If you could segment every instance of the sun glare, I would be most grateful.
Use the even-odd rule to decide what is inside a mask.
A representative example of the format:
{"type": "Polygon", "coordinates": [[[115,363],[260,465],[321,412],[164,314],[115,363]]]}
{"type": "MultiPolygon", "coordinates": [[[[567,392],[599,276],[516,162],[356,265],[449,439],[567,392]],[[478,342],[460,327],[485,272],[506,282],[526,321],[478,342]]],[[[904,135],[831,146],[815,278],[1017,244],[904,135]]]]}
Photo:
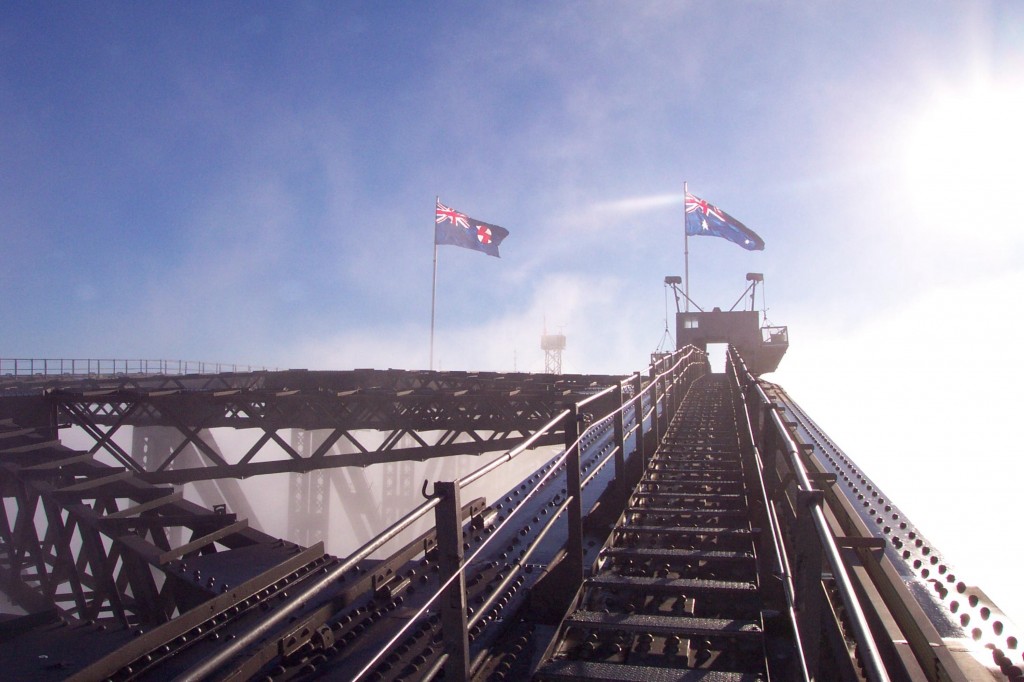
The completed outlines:
{"type": "Polygon", "coordinates": [[[1023,232],[1024,210],[1024,86],[1000,87],[989,86],[944,93],[937,97],[912,121],[905,148],[905,173],[908,192],[914,208],[928,221],[930,230],[945,227],[954,232],[974,226],[978,232],[974,236],[1018,239],[1023,232]],[[963,225],[965,210],[969,211],[971,226],[963,225]]]}

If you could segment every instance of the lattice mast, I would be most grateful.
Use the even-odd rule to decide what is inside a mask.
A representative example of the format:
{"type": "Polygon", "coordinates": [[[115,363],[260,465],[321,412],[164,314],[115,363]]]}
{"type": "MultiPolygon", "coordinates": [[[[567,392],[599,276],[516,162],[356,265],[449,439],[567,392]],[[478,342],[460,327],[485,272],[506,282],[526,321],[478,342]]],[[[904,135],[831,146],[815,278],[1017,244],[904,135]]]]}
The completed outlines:
{"type": "Polygon", "coordinates": [[[559,375],[562,373],[562,353],[566,344],[566,338],[564,334],[548,334],[545,322],[544,331],[541,338],[541,347],[545,354],[545,373],[559,375]]]}

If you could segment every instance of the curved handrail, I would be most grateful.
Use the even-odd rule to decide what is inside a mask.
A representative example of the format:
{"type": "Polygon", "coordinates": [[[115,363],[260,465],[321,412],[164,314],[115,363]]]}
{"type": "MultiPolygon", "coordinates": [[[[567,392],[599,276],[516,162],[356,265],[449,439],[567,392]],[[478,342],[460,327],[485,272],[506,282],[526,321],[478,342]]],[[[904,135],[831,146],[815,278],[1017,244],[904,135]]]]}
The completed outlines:
{"type": "Polygon", "coordinates": [[[26,377],[41,376],[51,377],[62,376],[86,377],[93,376],[142,375],[176,375],[236,373],[248,373],[274,370],[265,366],[230,363],[187,360],[152,359],[78,358],[0,358],[0,376],[26,377]]]}
{"type": "MultiPolygon", "coordinates": [[[[671,367],[653,376],[649,385],[631,398],[581,431],[577,436],[549,465],[548,470],[510,512],[460,565],[435,591],[417,612],[411,616],[403,626],[352,678],[352,682],[359,682],[375,668],[384,656],[409,630],[480,555],[494,538],[499,537],[501,532],[526,505],[524,504],[540,491],[544,485],[567,461],[571,452],[595,429],[636,401],[641,405],[645,394],[660,380],[676,371],[697,349],[687,348],[685,353],[676,350],[672,355],[682,354],[671,367]]],[[[580,501],[568,493],[565,499],[521,557],[515,563],[516,568],[502,581],[485,604],[491,604],[516,574],[560,516],[568,510],[571,505],[580,501]]],[[[515,457],[510,451],[491,464],[482,467],[460,481],[460,489],[515,457]]],[[[546,424],[535,436],[543,432],[577,411],[565,410],[546,424]]],[[[576,408],[589,403],[615,389],[613,385],[577,403],[576,408]]],[[[467,622],[467,628],[478,622],[488,610],[482,606],[478,609],[474,618],[467,622]]],[[[516,449],[518,454],[528,446],[524,443],[516,449]]],[[[657,405],[652,403],[652,409],[657,411],[657,405]]],[[[602,461],[614,453],[613,449],[602,461]]]]}
{"type": "MultiPolygon", "coordinates": [[[[825,517],[820,498],[810,497],[808,507],[813,525],[830,568],[858,645],[858,654],[870,681],[887,682],[889,678],[878,647],[873,638],[863,609],[857,596],[832,532],[825,517]]],[[[773,404],[734,348],[730,348],[730,359],[742,369],[743,382],[754,391],[762,408],[767,409],[776,435],[780,439],[789,464],[800,489],[809,493],[815,490],[802,463],[799,449],[777,410],[771,408],[773,404]]]]}
{"type": "MultiPolygon", "coordinates": [[[[439,504],[439,498],[431,497],[394,523],[379,535],[358,549],[344,561],[301,590],[293,593],[290,599],[265,616],[250,630],[239,635],[208,658],[177,676],[174,682],[195,682],[209,676],[244,649],[269,633],[309,600],[325,590],[355,566],[385,545],[439,504]]],[[[569,455],[591,431],[607,419],[632,404],[643,404],[643,398],[649,390],[697,352],[693,347],[671,353],[669,357],[679,356],[669,368],[652,376],[650,384],[610,413],[603,416],[581,432],[550,465],[548,470],[510,513],[443,584],[354,678],[353,682],[361,679],[376,666],[380,659],[408,630],[465,570],[523,507],[525,502],[538,492],[546,481],[557,472],[569,455]]],[[[458,480],[460,489],[501,467],[531,447],[577,410],[568,408],[561,411],[522,443],[466,476],[458,480]]],[[[618,387],[614,384],[575,404],[575,408],[589,404],[618,387]]],[[[567,495],[560,513],[574,499],[567,495]]],[[[554,514],[549,524],[558,518],[559,514],[554,514]]],[[[656,399],[652,409],[657,410],[656,399]]],[[[545,527],[541,536],[549,530],[545,527]]]]}
{"type": "Polygon", "coordinates": [[[784,536],[777,512],[769,495],[763,474],[765,466],[754,433],[749,407],[742,397],[743,387],[739,370],[747,371],[741,357],[737,355],[736,360],[729,363],[729,370],[734,389],[740,397],[739,405],[742,409],[742,415],[739,421],[745,436],[750,442],[760,498],[765,506],[765,515],[768,523],[777,572],[782,581],[784,596],[786,600],[788,613],[793,630],[798,662],[803,681],[812,680],[807,665],[806,657],[800,634],[796,604],[796,597],[791,566],[784,540],[784,536]]]}

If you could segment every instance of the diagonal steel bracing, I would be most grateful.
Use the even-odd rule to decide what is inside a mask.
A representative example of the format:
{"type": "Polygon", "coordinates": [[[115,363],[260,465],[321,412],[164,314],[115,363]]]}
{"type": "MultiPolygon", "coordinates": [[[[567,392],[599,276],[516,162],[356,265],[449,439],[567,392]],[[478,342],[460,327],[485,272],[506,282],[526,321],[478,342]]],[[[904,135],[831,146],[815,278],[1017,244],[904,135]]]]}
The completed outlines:
{"type": "MultiPolygon", "coordinates": [[[[247,381],[237,376],[228,381],[186,386],[180,383],[114,382],[107,386],[92,380],[82,386],[66,383],[37,398],[55,409],[62,424],[78,426],[96,442],[90,452],[107,452],[120,464],[141,474],[149,483],[162,484],[287,472],[305,472],[330,468],[485,453],[511,449],[525,441],[531,431],[549,420],[566,401],[575,400],[617,381],[616,377],[586,376],[538,377],[523,375],[410,372],[356,370],[352,372],[299,372],[261,373],[247,381]],[[180,440],[157,465],[120,446],[114,436],[127,427],[165,426],[177,430],[180,440]],[[223,427],[258,430],[260,434],[244,452],[222,452],[209,439],[210,430],[223,427]],[[293,429],[326,431],[317,446],[299,453],[286,432],[293,429]],[[190,446],[203,455],[202,461],[183,464],[178,460],[190,446]]],[[[558,444],[558,434],[547,434],[538,445],[558,444]]]]}
{"type": "Polygon", "coordinates": [[[180,493],[141,481],[131,470],[102,463],[89,453],[75,452],[40,436],[32,429],[16,431],[0,423],[0,543],[0,586],[28,609],[37,597],[52,604],[53,612],[69,622],[112,623],[124,628],[157,624],[208,598],[249,570],[223,562],[215,577],[190,565],[217,566],[216,555],[227,550],[259,547],[268,557],[287,549],[280,541],[252,529],[232,514],[213,512],[185,500],[180,493]]]}

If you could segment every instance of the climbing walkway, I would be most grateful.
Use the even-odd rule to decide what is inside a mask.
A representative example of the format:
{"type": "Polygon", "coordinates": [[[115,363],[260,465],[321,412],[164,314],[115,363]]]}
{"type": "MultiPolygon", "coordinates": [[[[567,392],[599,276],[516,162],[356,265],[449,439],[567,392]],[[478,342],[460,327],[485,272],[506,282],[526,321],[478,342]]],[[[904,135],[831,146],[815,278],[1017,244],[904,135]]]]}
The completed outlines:
{"type": "Polygon", "coordinates": [[[593,575],[587,579],[535,679],[568,680],[748,682],[767,679],[764,633],[754,538],[757,533],[748,518],[743,462],[725,375],[708,375],[697,381],[670,425],[661,447],[655,452],[598,559],[593,575]]]}

